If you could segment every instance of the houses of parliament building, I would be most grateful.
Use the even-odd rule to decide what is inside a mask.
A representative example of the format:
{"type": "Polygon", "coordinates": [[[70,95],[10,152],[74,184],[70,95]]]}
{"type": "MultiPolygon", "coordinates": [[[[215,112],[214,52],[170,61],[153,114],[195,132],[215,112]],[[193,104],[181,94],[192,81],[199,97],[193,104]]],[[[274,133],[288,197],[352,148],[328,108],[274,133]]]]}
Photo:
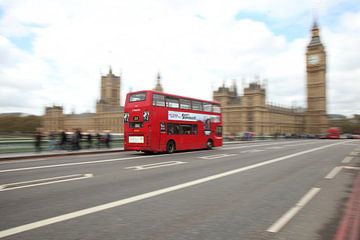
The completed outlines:
{"type": "MultiPolygon", "coordinates": [[[[242,96],[238,96],[236,84],[227,88],[224,84],[213,92],[213,100],[221,103],[223,120],[224,135],[235,134],[249,131],[261,135],[286,134],[320,134],[325,132],[328,127],[328,120],[326,108],[326,54],[325,49],[320,39],[319,29],[316,22],[315,22],[312,28],[311,38],[307,48],[305,56],[306,62],[306,70],[307,108],[288,108],[272,105],[266,103],[266,91],[264,87],[256,82],[251,83],[245,88],[242,96]]],[[[84,131],[94,130],[95,131],[102,131],[107,130],[113,132],[123,132],[123,109],[120,105],[120,77],[113,74],[110,68],[108,75],[101,77],[101,97],[96,106],[96,113],[72,114],[64,114],[62,106],[46,107],[43,119],[43,126],[45,131],[80,128],[84,131]]],[[[154,90],[163,91],[160,81],[160,75],[158,75],[156,85],[154,90]]]]}
{"type": "Polygon", "coordinates": [[[266,102],[266,91],[259,83],[250,83],[248,87],[244,89],[244,96],[238,96],[235,85],[230,87],[221,86],[218,90],[213,92],[213,99],[221,103],[222,108],[224,131],[226,135],[249,131],[261,135],[288,134],[318,134],[325,133],[328,127],[328,121],[326,107],[326,54],[325,49],[320,39],[319,29],[316,22],[315,22],[312,28],[312,35],[306,51],[306,71],[307,109],[295,108],[286,108],[268,104],[266,102]]]}

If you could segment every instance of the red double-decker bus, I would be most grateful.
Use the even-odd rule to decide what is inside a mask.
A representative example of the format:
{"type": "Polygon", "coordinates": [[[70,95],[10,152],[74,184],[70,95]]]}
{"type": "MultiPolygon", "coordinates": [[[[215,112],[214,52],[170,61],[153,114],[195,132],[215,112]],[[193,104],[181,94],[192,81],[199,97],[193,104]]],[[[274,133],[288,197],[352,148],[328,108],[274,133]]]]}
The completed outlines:
{"type": "Polygon", "coordinates": [[[147,90],[128,93],[126,99],[124,110],[124,146],[125,150],[130,150],[148,152],[163,152],[172,153],[178,150],[203,149],[222,146],[222,122],[220,105],[218,102],[206,101],[159,92],[147,90]]]}

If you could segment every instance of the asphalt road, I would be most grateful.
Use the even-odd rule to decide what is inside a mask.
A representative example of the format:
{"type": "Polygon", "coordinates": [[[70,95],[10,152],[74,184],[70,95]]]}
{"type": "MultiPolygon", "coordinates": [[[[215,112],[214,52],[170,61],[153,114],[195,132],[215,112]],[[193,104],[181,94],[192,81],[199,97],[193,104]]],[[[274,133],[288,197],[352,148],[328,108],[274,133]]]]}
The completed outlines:
{"type": "Polygon", "coordinates": [[[212,240],[219,239],[279,239],[294,240],[331,239],[335,232],[360,161],[360,140],[293,140],[291,141],[276,141],[240,144],[230,144],[217,149],[165,154],[145,155],[140,153],[130,152],[22,160],[0,163],[0,238],[9,239],[124,239],[128,240],[155,239],[184,239],[188,240],[197,239],[212,240]]]}

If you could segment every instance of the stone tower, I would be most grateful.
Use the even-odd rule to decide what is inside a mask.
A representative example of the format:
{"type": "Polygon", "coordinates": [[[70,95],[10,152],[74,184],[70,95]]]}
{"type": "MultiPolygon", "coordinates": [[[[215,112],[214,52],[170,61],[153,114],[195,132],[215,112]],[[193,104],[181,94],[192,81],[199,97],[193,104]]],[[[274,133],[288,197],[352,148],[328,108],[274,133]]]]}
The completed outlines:
{"type": "Polygon", "coordinates": [[[263,112],[265,111],[266,103],[266,95],[265,90],[258,82],[250,83],[248,87],[244,89],[243,103],[244,111],[244,115],[246,116],[245,120],[247,127],[247,131],[256,132],[259,134],[263,134],[263,112]]]}
{"type": "Polygon", "coordinates": [[[153,90],[160,92],[163,92],[163,88],[160,81],[161,79],[160,73],[158,73],[157,78],[157,80],[155,88],[153,90]]]}
{"type": "Polygon", "coordinates": [[[306,124],[306,132],[310,134],[318,134],[325,133],[328,126],[326,105],[326,54],[324,46],[321,42],[319,33],[319,29],[315,21],[312,30],[312,35],[311,40],[307,47],[306,58],[307,86],[307,101],[306,124]]]}
{"type": "Polygon", "coordinates": [[[43,121],[42,125],[44,129],[44,131],[55,131],[64,130],[64,118],[63,107],[61,106],[54,106],[50,107],[46,107],[45,110],[45,114],[43,117],[43,121]]]}
{"type": "Polygon", "coordinates": [[[120,79],[121,81],[120,76],[117,76],[112,73],[112,69],[110,67],[107,75],[101,77],[101,97],[96,106],[96,111],[97,113],[106,112],[115,112],[120,111],[120,79]]]}

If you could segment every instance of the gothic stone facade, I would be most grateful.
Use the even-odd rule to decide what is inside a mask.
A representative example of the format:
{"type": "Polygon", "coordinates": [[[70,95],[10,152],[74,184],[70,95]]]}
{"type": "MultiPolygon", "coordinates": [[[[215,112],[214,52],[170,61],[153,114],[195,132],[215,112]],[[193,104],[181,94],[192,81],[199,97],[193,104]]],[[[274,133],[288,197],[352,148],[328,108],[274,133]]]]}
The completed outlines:
{"type": "Polygon", "coordinates": [[[43,127],[45,132],[63,130],[72,131],[73,129],[80,128],[85,132],[94,131],[99,132],[106,131],[110,131],[114,133],[119,133],[123,132],[123,109],[120,105],[120,88],[121,80],[119,76],[114,75],[110,69],[108,74],[106,76],[102,76],[101,81],[101,97],[96,106],[96,113],[70,114],[64,114],[62,106],[45,107],[45,114],[43,117],[43,127]]]}
{"type": "Polygon", "coordinates": [[[235,86],[230,88],[223,86],[213,93],[214,100],[220,102],[222,107],[224,134],[227,135],[237,134],[250,131],[260,135],[289,134],[302,134],[304,130],[305,119],[304,114],[304,109],[286,108],[274,105],[270,105],[266,103],[265,89],[258,83],[251,83],[248,87],[244,89],[244,96],[239,96],[237,95],[235,86]]]}
{"type": "Polygon", "coordinates": [[[213,100],[221,103],[222,107],[224,131],[225,135],[237,134],[249,131],[261,135],[288,134],[320,134],[325,132],[328,127],[328,120],[326,110],[326,53],[323,45],[320,40],[319,30],[317,24],[313,24],[311,41],[307,47],[306,58],[307,86],[307,109],[293,108],[287,108],[271,105],[266,103],[265,89],[259,83],[251,83],[246,89],[245,87],[243,96],[238,96],[235,85],[229,88],[223,85],[213,92],[213,100]]]}

